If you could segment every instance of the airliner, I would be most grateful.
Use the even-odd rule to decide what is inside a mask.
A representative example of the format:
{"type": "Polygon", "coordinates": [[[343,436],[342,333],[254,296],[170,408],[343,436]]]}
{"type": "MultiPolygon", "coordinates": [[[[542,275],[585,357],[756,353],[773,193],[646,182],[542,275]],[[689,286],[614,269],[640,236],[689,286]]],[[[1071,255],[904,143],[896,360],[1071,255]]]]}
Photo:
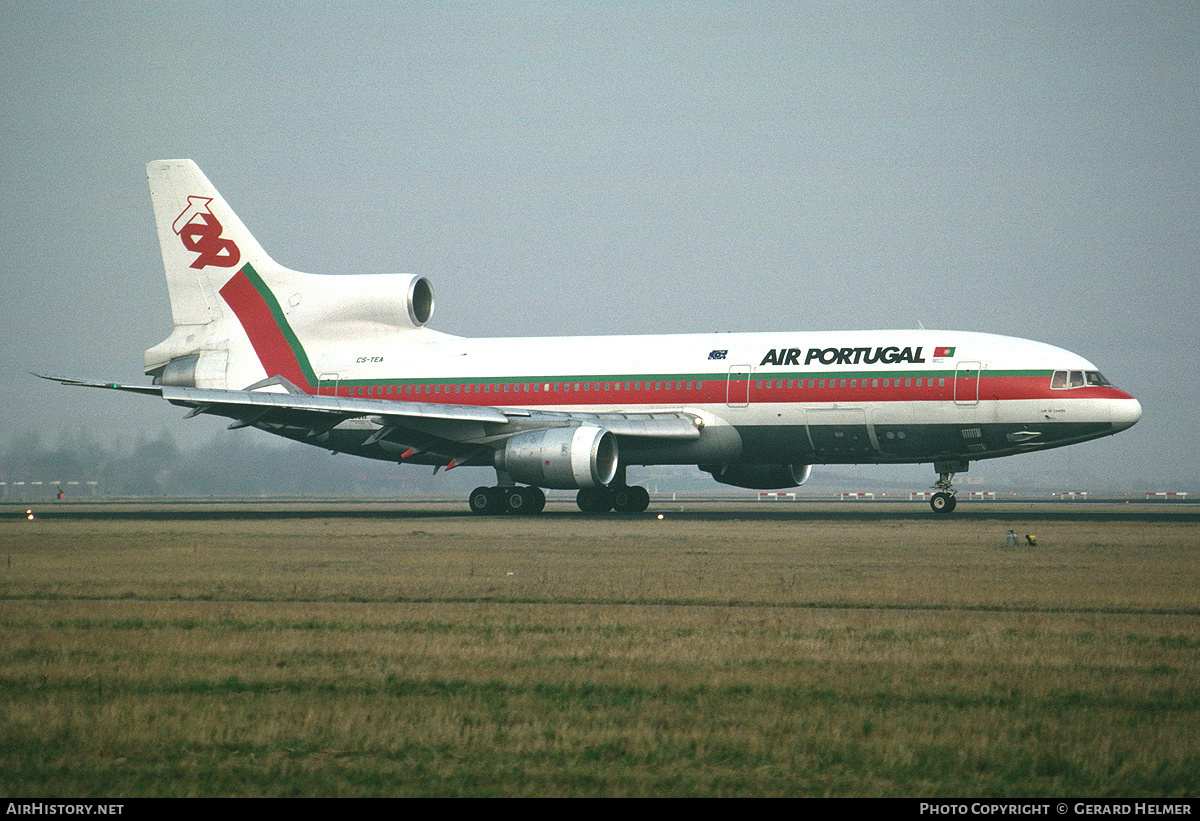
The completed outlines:
{"type": "Polygon", "coordinates": [[[468,506],[476,513],[538,513],[545,507],[545,489],[572,489],[583,512],[639,513],[649,508],[649,492],[626,479],[629,466],[695,465],[721,484],[775,491],[804,485],[814,465],[930,463],[937,478],[929,502],[934,513],[949,514],[957,505],[953,479],[974,461],[1065,446],[1115,434],[1137,423],[1142,409],[1135,397],[1111,384],[1091,362],[1069,351],[1034,341],[983,333],[930,330],[741,333],[533,338],[466,338],[433,331],[434,291],[426,276],[405,274],[314,275],[287,269],[266,253],[192,160],[153,160],[146,166],[175,327],[167,339],[144,352],[148,386],[48,377],[62,383],[156,396],[195,415],[226,417],[231,429],[251,427],[331,451],[443,470],[477,467],[494,471],[496,483],[472,491],[468,506]]]}

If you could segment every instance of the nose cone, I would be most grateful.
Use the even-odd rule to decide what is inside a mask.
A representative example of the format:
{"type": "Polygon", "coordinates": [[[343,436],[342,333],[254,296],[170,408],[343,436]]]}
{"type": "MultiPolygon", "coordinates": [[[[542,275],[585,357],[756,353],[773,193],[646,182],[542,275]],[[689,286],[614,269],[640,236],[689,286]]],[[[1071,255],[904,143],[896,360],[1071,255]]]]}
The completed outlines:
{"type": "Polygon", "coordinates": [[[1135,398],[1130,398],[1110,400],[1110,418],[1114,432],[1130,428],[1140,420],[1142,413],[1141,405],[1135,398]]]}

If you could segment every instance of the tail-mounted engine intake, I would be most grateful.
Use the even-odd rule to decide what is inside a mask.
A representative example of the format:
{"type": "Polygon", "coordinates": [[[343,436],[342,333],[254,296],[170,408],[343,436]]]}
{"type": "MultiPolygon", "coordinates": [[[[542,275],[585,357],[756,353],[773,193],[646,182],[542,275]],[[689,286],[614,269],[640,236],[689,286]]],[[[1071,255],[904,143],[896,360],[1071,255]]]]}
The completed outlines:
{"type": "Polygon", "coordinates": [[[426,277],[404,274],[370,274],[333,276],[295,275],[278,283],[269,283],[284,306],[284,312],[294,329],[306,338],[328,338],[341,341],[349,334],[367,333],[372,329],[394,329],[421,328],[431,319],[434,309],[433,287],[426,277]]]}
{"type": "Polygon", "coordinates": [[[795,487],[802,485],[809,479],[811,472],[811,465],[790,464],[736,464],[725,466],[702,466],[702,470],[710,473],[717,482],[734,486],[751,489],[775,489],[795,487]]]}
{"type": "Polygon", "coordinates": [[[497,451],[495,458],[495,468],[506,472],[516,481],[543,488],[566,489],[599,487],[609,484],[615,476],[618,464],[617,441],[611,432],[595,426],[580,426],[543,429],[519,434],[507,440],[504,449],[497,451]]]}
{"type": "Polygon", "coordinates": [[[409,286],[406,305],[409,317],[415,326],[424,326],[432,316],[434,308],[434,302],[432,286],[429,280],[422,276],[412,278],[409,286]]]}

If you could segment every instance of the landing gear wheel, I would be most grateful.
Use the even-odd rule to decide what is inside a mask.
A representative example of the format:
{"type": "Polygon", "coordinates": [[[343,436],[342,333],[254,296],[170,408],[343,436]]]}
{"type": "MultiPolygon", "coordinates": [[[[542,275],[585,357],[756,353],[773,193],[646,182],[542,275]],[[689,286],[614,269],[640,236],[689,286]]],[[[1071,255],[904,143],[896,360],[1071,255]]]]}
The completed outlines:
{"type": "Polygon", "coordinates": [[[641,486],[636,486],[631,488],[631,494],[633,497],[633,503],[630,509],[630,512],[638,513],[643,512],[648,508],[650,501],[650,495],[647,489],[641,486]]]}
{"type": "Polygon", "coordinates": [[[469,495],[469,504],[472,512],[482,515],[490,515],[506,513],[517,514],[538,514],[544,509],[546,501],[544,492],[538,487],[527,487],[498,486],[477,488],[469,495]]]}
{"type": "Polygon", "coordinates": [[[469,495],[469,505],[472,512],[481,515],[490,515],[499,512],[500,507],[499,500],[494,492],[497,488],[482,487],[478,487],[469,495]]]}
{"type": "Polygon", "coordinates": [[[542,512],[545,508],[546,500],[545,494],[540,488],[532,486],[518,488],[523,498],[524,513],[535,514],[542,512]]]}
{"type": "Polygon", "coordinates": [[[545,495],[541,489],[530,486],[522,487],[507,487],[502,489],[505,495],[504,510],[509,514],[532,515],[539,513],[545,508],[545,495]]]}
{"type": "Polygon", "coordinates": [[[528,513],[527,497],[521,492],[522,488],[505,488],[505,511],[510,514],[521,514],[528,513]]]}
{"type": "Polygon", "coordinates": [[[613,508],[616,512],[623,513],[629,512],[631,499],[630,494],[630,488],[626,487],[617,487],[612,490],[613,508]]]}
{"type": "Polygon", "coordinates": [[[941,491],[934,494],[930,501],[930,505],[935,514],[948,514],[954,511],[957,505],[957,501],[955,496],[945,491],[941,491]]]}
{"type": "Polygon", "coordinates": [[[638,486],[615,487],[612,491],[613,509],[621,513],[641,513],[647,509],[649,502],[649,493],[644,487],[638,486]]]}
{"type": "Polygon", "coordinates": [[[582,488],[577,495],[576,500],[580,510],[586,513],[604,513],[613,508],[613,493],[608,488],[598,487],[596,488],[582,488]]]}

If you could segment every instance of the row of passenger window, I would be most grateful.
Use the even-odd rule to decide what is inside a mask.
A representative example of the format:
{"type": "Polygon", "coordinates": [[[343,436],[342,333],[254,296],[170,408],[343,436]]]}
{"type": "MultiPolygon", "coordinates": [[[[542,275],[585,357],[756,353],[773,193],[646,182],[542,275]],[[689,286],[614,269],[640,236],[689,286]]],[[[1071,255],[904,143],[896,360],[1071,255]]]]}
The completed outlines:
{"type": "Polygon", "coordinates": [[[1099,371],[1071,371],[1061,370],[1053,372],[1051,385],[1052,389],[1070,389],[1088,386],[1107,386],[1111,384],[1099,371]]]}
{"type": "MultiPolygon", "coordinates": [[[[865,387],[877,388],[900,387],[903,380],[903,387],[934,387],[936,378],[923,378],[885,379],[863,379],[776,380],[756,381],[756,387],[760,389],[804,389],[807,381],[807,388],[849,388],[865,387]]],[[[938,387],[944,387],[946,383],[945,377],[940,377],[936,379],[938,387]]]]}
{"type": "MultiPolygon", "coordinates": [[[[656,390],[700,390],[705,385],[704,381],[669,381],[665,382],[543,383],[522,383],[397,386],[363,386],[350,388],[351,395],[391,395],[484,393],[601,391],[622,390],[627,391],[656,390]]],[[[935,378],[860,379],[756,380],[756,389],[804,389],[845,388],[934,387],[935,378]]],[[[940,377],[935,380],[938,387],[944,387],[947,379],[940,377]]]]}
{"type": "Polygon", "coordinates": [[[351,395],[388,395],[486,393],[535,392],[551,392],[631,390],[701,390],[704,385],[704,381],[672,381],[666,382],[598,383],[519,383],[451,385],[397,386],[370,386],[349,388],[351,395]]]}

